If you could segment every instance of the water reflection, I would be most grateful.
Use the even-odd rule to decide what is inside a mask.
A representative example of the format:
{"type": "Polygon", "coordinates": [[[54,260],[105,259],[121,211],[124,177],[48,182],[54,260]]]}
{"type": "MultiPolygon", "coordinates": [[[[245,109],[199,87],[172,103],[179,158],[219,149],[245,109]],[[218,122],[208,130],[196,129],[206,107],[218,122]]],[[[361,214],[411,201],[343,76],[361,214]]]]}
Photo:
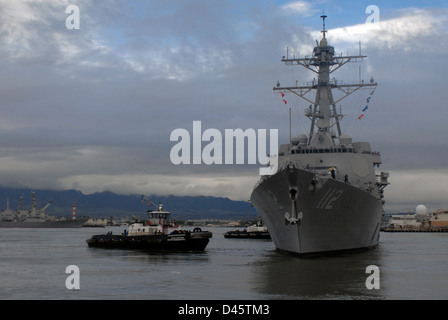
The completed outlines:
{"type": "Polygon", "coordinates": [[[253,289],[275,299],[383,299],[382,290],[368,290],[365,283],[368,276],[365,269],[370,265],[376,265],[380,267],[381,261],[379,252],[377,248],[365,252],[324,257],[304,258],[291,257],[279,254],[274,251],[270,252],[261,260],[254,263],[252,284],[253,289]]]}

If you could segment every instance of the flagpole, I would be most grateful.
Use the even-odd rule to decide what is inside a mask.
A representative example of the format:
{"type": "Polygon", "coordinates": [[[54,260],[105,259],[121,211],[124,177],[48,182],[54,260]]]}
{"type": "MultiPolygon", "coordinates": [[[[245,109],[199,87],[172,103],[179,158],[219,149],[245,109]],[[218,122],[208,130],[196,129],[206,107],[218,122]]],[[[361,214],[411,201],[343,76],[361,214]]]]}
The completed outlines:
{"type": "Polygon", "coordinates": [[[292,143],[291,132],[291,106],[289,109],[289,137],[290,143],[292,143]]]}

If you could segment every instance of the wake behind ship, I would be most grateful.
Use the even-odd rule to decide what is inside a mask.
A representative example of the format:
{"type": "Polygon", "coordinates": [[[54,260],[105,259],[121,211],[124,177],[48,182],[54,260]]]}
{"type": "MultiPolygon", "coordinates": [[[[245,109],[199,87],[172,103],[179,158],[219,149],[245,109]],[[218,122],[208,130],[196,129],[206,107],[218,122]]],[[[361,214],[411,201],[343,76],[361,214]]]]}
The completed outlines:
{"type": "Polygon", "coordinates": [[[378,244],[383,207],[383,190],[387,185],[388,172],[382,172],[377,175],[374,168],[381,165],[380,153],[372,151],[369,142],[353,142],[350,136],[342,133],[340,122],[343,116],[336,108],[336,103],[363,87],[374,91],[377,85],[372,78],[369,83],[345,84],[330,78],[330,74],[349,62],[358,62],[367,56],[336,56],[333,47],[327,44],[325,25],[325,15],[323,15],[323,37],[314,49],[312,57],[296,58],[283,57],[282,61],[289,65],[299,65],[317,74],[318,78],[308,85],[300,86],[282,87],[278,82],[273,91],[283,94],[292,93],[311,103],[305,114],[311,121],[309,136],[303,134],[280,146],[278,157],[278,171],[274,175],[261,177],[255,186],[251,198],[252,203],[262,217],[269,231],[277,250],[281,252],[302,255],[306,254],[339,251],[348,251],[373,247],[378,244]],[[344,95],[335,102],[331,89],[337,89],[344,95]],[[305,95],[315,89],[316,93],[314,101],[305,95]]]}

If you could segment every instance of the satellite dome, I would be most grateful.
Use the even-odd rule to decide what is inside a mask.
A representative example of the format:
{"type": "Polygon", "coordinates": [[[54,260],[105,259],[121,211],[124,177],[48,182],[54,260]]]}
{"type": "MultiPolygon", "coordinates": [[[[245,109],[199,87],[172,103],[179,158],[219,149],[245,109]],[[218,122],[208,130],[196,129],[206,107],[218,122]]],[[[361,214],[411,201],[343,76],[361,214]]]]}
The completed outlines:
{"type": "Polygon", "coordinates": [[[294,137],[291,139],[291,143],[294,145],[298,145],[300,141],[299,138],[300,137],[294,137]]]}
{"type": "Polygon", "coordinates": [[[307,135],[303,134],[301,134],[291,139],[291,143],[294,145],[306,145],[308,139],[307,135]]]}
{"type": "Polygon", "coordinates": [[[298,137],[299,140],[301,145],[303,145],[307,143],[308,139],[307,135],[303,134],[300,134],[298,137]]]}
{"type": "Polygon", "coordinates": [[[344,145],[348,145],[352,143],[352,139],[350,135],[346,134],[342,134],[344,135],[341,135],[340,139],[339,139],[341,144],[344,145]]]}
{"type": "Polygon", "coordinates": [[[427,213],[427,207],[424,205],[418,205],[415,210],[416,211],[416,215],[426,215],[427,213]]]}

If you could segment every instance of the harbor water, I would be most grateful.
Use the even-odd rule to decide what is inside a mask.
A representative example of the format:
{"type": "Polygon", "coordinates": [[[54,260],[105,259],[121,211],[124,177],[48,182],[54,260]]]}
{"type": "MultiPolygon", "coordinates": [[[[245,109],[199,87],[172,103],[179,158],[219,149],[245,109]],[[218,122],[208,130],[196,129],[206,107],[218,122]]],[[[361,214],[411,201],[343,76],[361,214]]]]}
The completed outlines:
{"type": "Polygon", "coordinates": [[[112,250],[89,248],[85,241],[93,235],[108,232],[121,233],[124,228],[113,227],[104,229],[91,228],[69,229],[0,229],[0,300],[32,300],[36,299],[55,300],[92,299],[199,300],[284,300],[315,299],[448,299],[448,233],[382,233],[379,246],[366,252],[304,259],[280,254],[276,252],[271,240],[227,239],[223,235],[229,228],[201,228],[213,232],[213,237],[204,253],[181,253],[157,254],[138,251],[112,250]],[[79,289],[69,289],[66,284],[72,273],[65,268],[75,265],[79,270],[79,289]],[[378,267],[378,288],[367,289],[366,281],[371,274],[365,271],[370,266],[378,267]]]}

